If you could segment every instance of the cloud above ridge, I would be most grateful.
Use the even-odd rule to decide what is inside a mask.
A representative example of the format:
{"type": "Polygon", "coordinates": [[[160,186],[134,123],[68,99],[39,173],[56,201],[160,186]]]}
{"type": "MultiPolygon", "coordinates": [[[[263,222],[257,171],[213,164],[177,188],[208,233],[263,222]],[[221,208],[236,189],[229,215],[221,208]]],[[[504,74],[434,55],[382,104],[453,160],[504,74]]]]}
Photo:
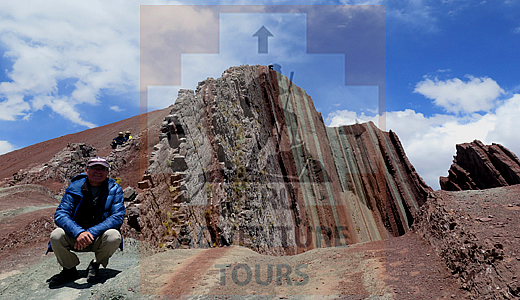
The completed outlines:
{"type": "Polygon", "coordinates": [[[443,108],[448,112],[453,113],[472,113],[480,111],[488,111],[494,107],[494,102],[504,91],[493,79],[484,77],[478,78],[468,75],[466,81],[456,78],[443,81],[436,78],[433,79],[427,78],[415,85],[414,93],[418,93],[428,98],[433,100],[434,104],[443,108]]]}
{"type": "MultiPolygon", "coordinates": [[[[493,79],[485,78],[478,78],[468,77],[469,79],[466,83],[459,80],[447,80],[442,82],[428,79],[423,81],[437,95],[444,95],[443,92],[462,90],[458,97],[449,99],[459,99],[459,109],[452,111],[456,113],[435,114],[430,117],[411,109],[388,112],[385,115],[387,130],[391,130],[397,133],[411,162],[426,182],[435,189],[439,189],[439,176],[447,176],[447,172],[452,162],[456,144],[468,142],[478,139],[486,144],[495,143],[500,143],[515,153],[520,154],[520,142],[514,128],[520,128],[520,94],[514,94],[507,99],[500,101],[488,95],[483,102],[472,103],[463,101],[469,99],[462,95],[472,95],[474,93],[464,89],[472,88],[478,91],[486,91],[491,95],[501,96],[504,92],[493,79]],[[474,112],[483,110],[485,106],[486,112],[481,114],[474,112]],[[447,86],[446,90],[442,89],[447,86]]],[[[378,123],[378,116],[344,110],[331,113],[325,118],[327,126],[337,126],[372,121],[376,124],[378,123]]]]}
{"type": "Polygon", "coordinates": [[[4,141],[0,140],[0,155],[4,154],[13,150],[14,150],[14,146],[7,141],[4,141]]]}

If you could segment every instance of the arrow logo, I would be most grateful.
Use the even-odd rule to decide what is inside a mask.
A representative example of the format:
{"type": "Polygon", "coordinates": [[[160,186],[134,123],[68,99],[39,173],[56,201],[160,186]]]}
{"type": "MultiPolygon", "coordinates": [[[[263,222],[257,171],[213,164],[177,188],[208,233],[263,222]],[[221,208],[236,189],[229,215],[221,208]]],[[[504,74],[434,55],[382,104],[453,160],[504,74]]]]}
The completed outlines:
{"type": "Polygon", "coordinates": [[[270,32],[265,26],[263,26],[252,36],[254,37],[258,37],[258,53],[268,53],[268,37],[273,37],[273,36],[270,32]]]}

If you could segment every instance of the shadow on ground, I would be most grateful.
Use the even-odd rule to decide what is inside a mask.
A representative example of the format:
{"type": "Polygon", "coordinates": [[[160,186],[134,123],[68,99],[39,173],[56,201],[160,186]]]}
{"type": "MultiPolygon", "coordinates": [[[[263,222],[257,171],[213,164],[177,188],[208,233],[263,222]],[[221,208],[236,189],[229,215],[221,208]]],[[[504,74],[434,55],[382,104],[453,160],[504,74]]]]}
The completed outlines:
{"type": "MultiPolygon", "coordinates": [[[[87,278],[87,270],[78,270],[80,277],[78,280],[73,281],[57,286],[48,287],[51,289],[57,289],[65,287],[73,288],[78,289],[88,289],[97,284],[104,284],[108,280],[122,272],[120,271],[108,268],[101,269],[100,267],[98,275],[100,279],[92,283],[88,282],[84,283],[79,283],[76,281],[81,281],[85,278],[87,278]]],[[[45,281],[48,282],[58,274],[56,274],[45,281]]]]}

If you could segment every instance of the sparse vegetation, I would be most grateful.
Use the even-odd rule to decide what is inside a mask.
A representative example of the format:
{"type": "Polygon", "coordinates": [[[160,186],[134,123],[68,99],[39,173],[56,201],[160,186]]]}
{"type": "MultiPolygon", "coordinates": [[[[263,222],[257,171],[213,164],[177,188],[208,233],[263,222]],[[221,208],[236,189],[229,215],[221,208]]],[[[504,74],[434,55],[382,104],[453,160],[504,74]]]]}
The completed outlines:
{"type": "Polygon", "coordinates": [[[208,183],[206,187],[206,193],[207,199],[208,199],[212,198],[213,184],[209,183],[208,183]]]}

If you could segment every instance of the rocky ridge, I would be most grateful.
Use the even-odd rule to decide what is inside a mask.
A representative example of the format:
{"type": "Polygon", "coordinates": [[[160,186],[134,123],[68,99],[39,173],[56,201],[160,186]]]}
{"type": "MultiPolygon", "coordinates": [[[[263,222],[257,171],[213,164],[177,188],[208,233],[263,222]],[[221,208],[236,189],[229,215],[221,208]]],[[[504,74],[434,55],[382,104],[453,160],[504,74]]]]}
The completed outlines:
{"type": "Polygon", "coordinates": [[[12,178],[5,178],[0,186],[11,186],[29,184],[42,184],[49,182],[55,188],[57,193],[63,193],[65,185],[72,177],[83,172],[89,158],[95,157],[97,152],[95,148],[85,143],[72,143],[67,145],[64,149],[56,154],[51,160],[46,163],[26,169],[22,169],[12,175],[12,178]]]}
{"type": "Polygon", "coordinates": [[[209,78],[199,84],[195,93],[190,90],[181,90],[174,106],[162,125],[161,141],[155,147],[150,160],[150,165],[140,185],[144,190],[141,198],[142,230],[143,238],[159,246],[173,248],[242,245],[265,254],[296,254],[315,248],[344,245],[385,239],[389,236],[403,235],[410,228],[414,214],[426,200],[431,188],[425,184],[408,160],[396,134],[379,130],[372,122],[334,128],[327,128],[308,95],[284,76],[263,66],[242,66],[227,69],[219,79],[209,78]]]}
{"type": "MultiPolygon", "coordinates": [[[[86,164],[89,159],[98,155],[98,149],[87,143],[68,143],[62,150],[57,153],[47,162],[40,164],[33,165],[15,172],[11,177],[7,177],[0,181],[0,187],[16,186],[27,184],[33,184],[50,185],[52,190],[58,194],[62,194],[69,182],[71,178],[85,171],[86,164]],[[52,189],[53,187],[58,189],[52,189]]],[[[110,173],[110,177],[117,178],[124,176],[126,172],[125,168],[127,164],[138,164],[140,147],[140,140],[138,135],[128,142],[125,147],[119,147],[111,151],[106,157],[111,167],[110,173]]]]}
{"type": "Polygon", "coordinates": [[[440,185],[442,190],[454,191],[467,190],[476,190],[520,184],[520,161],[517,156],[505,147],[499,144],[485,145],[480,140],[475,140],[470,143],[456,144],[457,151],[447,177],[440,177],[440,185]]]}

